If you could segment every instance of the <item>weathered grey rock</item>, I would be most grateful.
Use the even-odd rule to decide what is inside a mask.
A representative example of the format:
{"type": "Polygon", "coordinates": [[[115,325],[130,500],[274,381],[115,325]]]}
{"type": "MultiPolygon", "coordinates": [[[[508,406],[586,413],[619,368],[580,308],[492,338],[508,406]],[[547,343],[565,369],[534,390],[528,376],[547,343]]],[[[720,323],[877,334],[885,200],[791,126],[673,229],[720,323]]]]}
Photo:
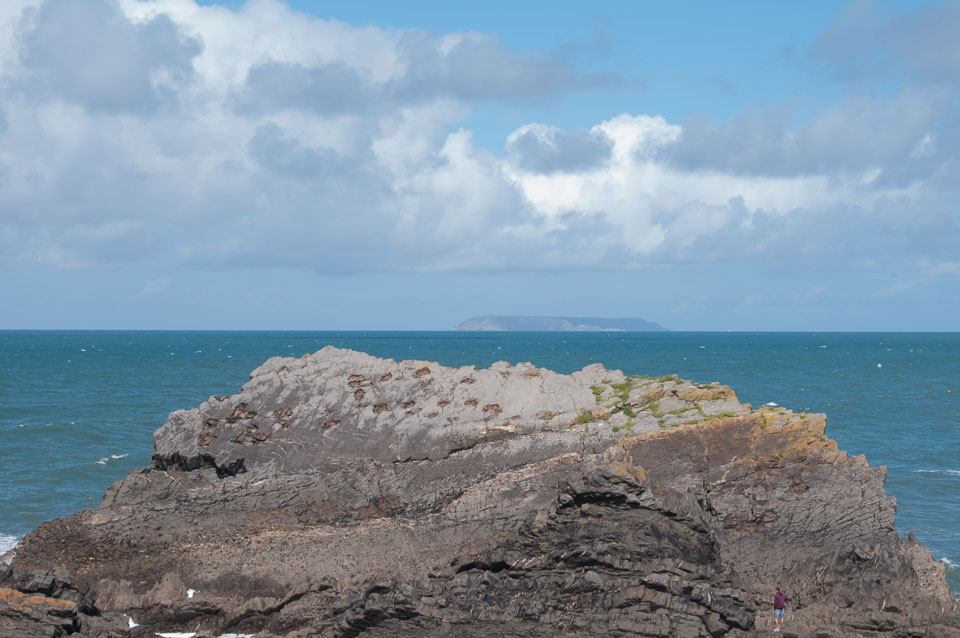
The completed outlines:
{"type": "MultiPolygon", "coordinates": [[[[787,630],[801,636],[960,636],[960,622],[940,564],[913,538],[899,539],[894,530],[895,502],[883,494],[884,470],[846,456],[825,436],[825,417],[742,405],[730,389],[715,383],[700,385],[674,377],[628,379],[597,364],[566,376],[526,364],[454,369],[423,361],[394,362],[329,347],[301,359],[270,359],[233,397],[213,397],[195,410],[175,412],[156,434],[153,467],[131,473],[107,490],[100,508],[41,526],[22,541],[2,584],[13,597],[34,594],[70,607],[68,628],[47,612],[16,616],[19,626],[105,637],[132,616],[146,636],[155,631],[236,632],[270,636],[661,636],[702,637],[768,635],[772,625],[770,601],[775,584],[791,596],[787,630]]],[[[0,636],[15,613],[0,605],[0,636]]]]}

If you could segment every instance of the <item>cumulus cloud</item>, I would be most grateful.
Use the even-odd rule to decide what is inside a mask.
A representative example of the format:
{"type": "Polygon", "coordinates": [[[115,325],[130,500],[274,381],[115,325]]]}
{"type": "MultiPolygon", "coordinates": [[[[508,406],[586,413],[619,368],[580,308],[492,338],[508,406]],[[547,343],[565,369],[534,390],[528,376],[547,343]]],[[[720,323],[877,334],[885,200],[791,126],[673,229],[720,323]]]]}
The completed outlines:
{"type": "Polygon", "coordinates": [[[700,115],[679,123],[648,114],[612,114],[588,129],[571,131],[532,121],[505,136],[503,156],[477,147],[464,121],[477,103],[543,100],[606,83],[546,54],[514,51],[493,35],[362,28],[300,14],[277,0],[250,0],[238,11],[181,0],[47,0],[0,13],[0,82],[7,89],[0,97],[0,263],[9,268],[32,265],[41,254],[47,267],[76,268],[145,262],[174,266],[308,266],[322,272],[443,271],[612,267],[732,260],[824,266],[837,261],[865,263],[877,253],[950,265],[960,233],[955,210],[960,144],[955,93],[946,85],[905,86],[892,98],[850,96],[798,123],[787,106],[748,110],[725,122],[700,115]]]}
{"type": "Polygon", "coordinates": [[[952,97],[947,91],[906,89],[891,98],[851,97],[821,110],[800,125],[794,125],[789,108],[783,105],[766,110],[749,108],[727,121],[717,122],[705,114],[696,115],[683,123],[683,135],[678,144],[665,151],[662,158],[678,166],[694,170],[720,168],[738,174],[773,176],[842,174],[852,178],[859,174],[863,179],[878,179],[880,184],[904,185],[913,180],[926,178],[947,158],[939,152],[952,150],[935,143],[934,136],[956,140],[958,133],[952,97]]]}
{"type": "Polygon", "coordinates": [[[265,169],[273,171],[282,177],[303,178],[317,180],[328,179],[338,174],[349,174],[354,164],[349,158],[341,158],[334,150],[327,148],[313,149],[305,146],[293,137],[286,135],[280,127],[272,123],[265,123],[257,127],[248,145],[249,152],[252,159],[265,169]]]}
{"type": "Polygon", "coordinates": [[[337,115],[345,113],[365,113],[378,108],[380,95],[372,83],[357,70],[341,62],[320,65],[308,68],[303,65],[270,61],[251,67],[237,102],[238,108],[261,114],[286,110],[306,110],[325,115],[337,115]]]}
{"type": "Polygon", "coordinates": [[[539,124],[529,124],[513,132],[506,140],[506,150],[510,161],[524,170],[540,173],[565,172],[575,172],[603,166],[611,156],[613,141],[600,129],[583,132],[566,133],[560,129],[539,124]]]}
{"type": "Polygon", "coordinates": [[[542,54],[519,54],[506,48],[497,36],[475,33],[456,34],[438,38],[417,30],[411,30],[402,34],[397,44],[397,53],[405,69],[404,75],[389,88],[405,101],[420,100],[442,95],[473,102],[494,99],[523,99],[552,94],[567,88],[580,88],[605,82],[604,78],[578,76],[569,64],[542,54]]]}
{"type": "Polygon", "coordinates": [[[238,106],[262,113],[294,109],[302,109],[326,115],[346,113],[373,114],[387,112],[407,105],[424,103],[442,98],[474,103],[496,100],[527,100],[555,94],[567,90],[609,84],[609,79],[578,74],[566,63],[543,55],[523,54],[507,49],[496,36],[474,33],[458,34],[441,37],[410,29],[384,45],[393,57],[393,73],[379,78],[365,66],[346,58],[308,62],[269,60],[257,63],[250,68],[238,97],[238,106]]]}
{"type": "Polygon", "coordinates": [[[19,55],[21,70],[9,82],[31,100],[60,99],[93,108],[111,111],[129,111],[154,110],[166,100],[174,99],[192,74],[191,60],[201,51],[200,41],[182,35],[166,15],[160,14],[149,20],[137,23],[131,22],[115,4],[94,0],[51,0],[35,8],[30,8],[21,14],[19,55]]]}

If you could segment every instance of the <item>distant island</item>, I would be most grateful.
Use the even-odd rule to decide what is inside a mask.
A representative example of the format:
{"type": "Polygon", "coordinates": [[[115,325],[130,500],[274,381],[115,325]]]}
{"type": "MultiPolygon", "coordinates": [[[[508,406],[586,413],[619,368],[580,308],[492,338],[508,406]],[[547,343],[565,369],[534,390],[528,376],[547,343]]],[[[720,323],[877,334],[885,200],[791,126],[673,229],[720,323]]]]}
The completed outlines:
{"type": "Polygon", "coordinates": [[[487,315],[468,319],[456,326],[456,330],[463,331],[636,331],[668,331],[657,323],[638,318],[557,317],[537,316],[507,316],[487,315]]]}

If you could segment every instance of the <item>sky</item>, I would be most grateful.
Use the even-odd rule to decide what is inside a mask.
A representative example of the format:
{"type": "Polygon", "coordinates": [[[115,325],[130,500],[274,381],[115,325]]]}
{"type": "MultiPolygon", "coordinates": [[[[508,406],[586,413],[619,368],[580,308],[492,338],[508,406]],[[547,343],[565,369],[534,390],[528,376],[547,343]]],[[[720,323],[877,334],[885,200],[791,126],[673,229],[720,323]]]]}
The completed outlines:
{"type": "Polygon", "coordinates": [[[591,2],[327,2],[300,0],[5,0],[0,5],[0,329],[444,330],[482,314],[641,317],[675,331],[957,331],[960,324],[960,2],[591,2]]]}

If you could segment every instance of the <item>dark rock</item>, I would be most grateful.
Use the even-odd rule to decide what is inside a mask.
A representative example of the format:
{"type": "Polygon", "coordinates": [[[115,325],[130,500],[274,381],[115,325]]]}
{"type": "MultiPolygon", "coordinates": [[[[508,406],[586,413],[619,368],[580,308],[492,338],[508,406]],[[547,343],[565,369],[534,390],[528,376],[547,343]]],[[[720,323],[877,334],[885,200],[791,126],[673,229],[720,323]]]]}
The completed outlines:
{"type": "Polygon", "coordinates": [[[676,378],[632,379],[598,365],[564,376],[526,364],[454,369],[423,361],[393,362],[330,347],[302,359],[272,359],[256,370],[236,397],[213,397],[195,410],[174,412],[156,433],[153,465],[111,485],[98,509],[43,525],[20,541],[0,595],[0,635],[114,636],[134,617],[145,637],[158,631],[255,633],[259,636],[661,636],[698,638],[771,635],[773,586],[781,585],[790,597],[785,636],[960,636],[960,621],[941,566],[915,538],[899,539],[894,530],[895,502],[883,494],[884,470],[841,452],[825,435],[825,417],[742,405],[728,387],[696,384],[676,378]]]}
{"type": "Polygon", "coordinates": [[[25,593],[11,588],[0,588],[0,636],[31,638],[35,637],[56,638],[78,632],[80,625],[76,602],[68,601],[38,594],[25,593]]]}

